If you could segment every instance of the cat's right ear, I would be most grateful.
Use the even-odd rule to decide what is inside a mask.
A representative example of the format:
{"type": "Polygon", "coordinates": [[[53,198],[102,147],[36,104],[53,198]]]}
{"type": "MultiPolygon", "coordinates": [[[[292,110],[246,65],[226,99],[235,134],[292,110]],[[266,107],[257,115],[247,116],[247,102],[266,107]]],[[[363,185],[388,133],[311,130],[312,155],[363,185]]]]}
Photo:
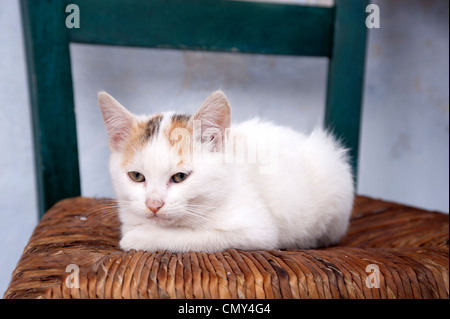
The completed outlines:
{"type": "Polygon", "coordinates": [[[209,95],[194,115],[192,115],[189,125],[195,128],[197,122],[200,129],[197,131],[198,135],[194,134],[194,138],[203,142],[209,143],[211,148],[218,151],[223,151],[224,144],[223,143],[223,139],[226,134],[226,129],[230,127],[231,115],[231,111],[229,103],[225,95],[221,90],[217,90],[209,95]]]}
{"type": "Polygon", "coordinates": [[[119,152],[123,151],[124,144],[130,133],[132,127],[135,121],[135,117],[124,107],[120,103],[107,93],[102,91],[98,93],[98,103],[103,116],[104,122],[108,133],[109,139],[108,143],[112,152],[119,152]]]}

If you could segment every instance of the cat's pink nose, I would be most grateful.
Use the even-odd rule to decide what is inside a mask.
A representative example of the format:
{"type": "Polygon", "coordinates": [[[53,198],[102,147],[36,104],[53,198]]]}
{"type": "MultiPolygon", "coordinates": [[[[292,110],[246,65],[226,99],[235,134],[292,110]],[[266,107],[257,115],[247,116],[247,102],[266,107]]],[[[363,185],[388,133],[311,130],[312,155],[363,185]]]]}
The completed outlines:
{"type": "Polygon", "coordinates": [[[163,201],[155,200],[146,200],[146,206],[155,214],[159,211],[161,207],[163,207],[165,203],[163,201]]]}

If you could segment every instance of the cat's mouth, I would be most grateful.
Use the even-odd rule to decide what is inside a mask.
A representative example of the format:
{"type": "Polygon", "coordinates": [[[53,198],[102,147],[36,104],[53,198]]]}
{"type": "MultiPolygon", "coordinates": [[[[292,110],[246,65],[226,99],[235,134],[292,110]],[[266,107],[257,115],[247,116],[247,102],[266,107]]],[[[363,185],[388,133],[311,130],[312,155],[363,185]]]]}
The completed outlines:
{"type": "Polygon", "coordinates": [[[165,225],[174,223],[175,219],[171,216],[167,214],[163,214],[157,213],[159,214],[151,214],[146,215],[146,217],[156,223],[158,223],[165,224],[165,225]]]}

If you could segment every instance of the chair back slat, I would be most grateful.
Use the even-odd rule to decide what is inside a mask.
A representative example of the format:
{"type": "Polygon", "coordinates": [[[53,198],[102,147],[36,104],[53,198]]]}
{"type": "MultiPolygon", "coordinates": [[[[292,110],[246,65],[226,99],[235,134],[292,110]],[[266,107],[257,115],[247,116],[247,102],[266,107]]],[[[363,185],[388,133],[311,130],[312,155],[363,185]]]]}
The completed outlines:
{"type": "Polygon", "coordinates": [[[23,24],[31,106],[32,130],[35,160],[35,167],[37,187],[38,210],[40,216],[55,203],[61,199],[80,195],[80,184],[76,128],[68,36],[64,23],[65,19],[65,6],[63,1],[48,1],[22,0],[21,4],[23,19],[23,24]]]}
{"type": "Polygon", "coordinates": [[[133,0],[72,0],[68,2],[78,4],[82,17],[80,28],[69,29],[70,40],[74,42],[144,47],[254,53],[313,56],[329,56],[331,52],[333,17],[333,8],[232,1],[172,0],[155,0],[151,1],[133,0]]]}
{"type": "Polygon", "coordinates": [[[332,53],[329,63],[327,90],[327,96],[324,122],[326,127],[334,133],[349,149],[355,182],[357,178],[360,129],[361,115],[361,107],[363,95],[363,87],[367,29],[365,23],[366,16],[364,11],[369,2],[365,0],[350,1],[352,0],[341,0],[336,7],[335,16],[334,32],[332,53]]]}

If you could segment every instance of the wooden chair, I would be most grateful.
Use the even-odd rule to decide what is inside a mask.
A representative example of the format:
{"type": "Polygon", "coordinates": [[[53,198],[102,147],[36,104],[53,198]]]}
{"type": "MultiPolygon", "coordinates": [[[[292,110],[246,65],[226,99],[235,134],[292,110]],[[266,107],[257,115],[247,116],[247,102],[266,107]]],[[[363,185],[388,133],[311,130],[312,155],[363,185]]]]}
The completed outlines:
{"type": "Polygon", "coordinates": [[[29,76],[40,220],[12,276],[5,298],[424,298],[448,298],[448,216],[393,203],[357,196],[349,232],[338,246],[315,250],[227,251],[214,254],[198,253],[174,254],[167,252],[122,251],[118,248],[119,222],[116,216],[97,216],[91,213],[111,205],[112,200],[81,197],[69,46],[69,42],[161,48],[305,56],[323,56],[329,58],[325,124],[341,138],[351,150],[352,162],[356,177],[366,35],[366,0],[336,0],[333,8],[235,1],[167,0],[99,0],[47,1],[21,0],[29,76]],[[76,4],[80,12],[80,28],[66,28],[67,4],[76,4]],[[76,281],[67,271],[67,265],[76,265],[76,281]]]}

